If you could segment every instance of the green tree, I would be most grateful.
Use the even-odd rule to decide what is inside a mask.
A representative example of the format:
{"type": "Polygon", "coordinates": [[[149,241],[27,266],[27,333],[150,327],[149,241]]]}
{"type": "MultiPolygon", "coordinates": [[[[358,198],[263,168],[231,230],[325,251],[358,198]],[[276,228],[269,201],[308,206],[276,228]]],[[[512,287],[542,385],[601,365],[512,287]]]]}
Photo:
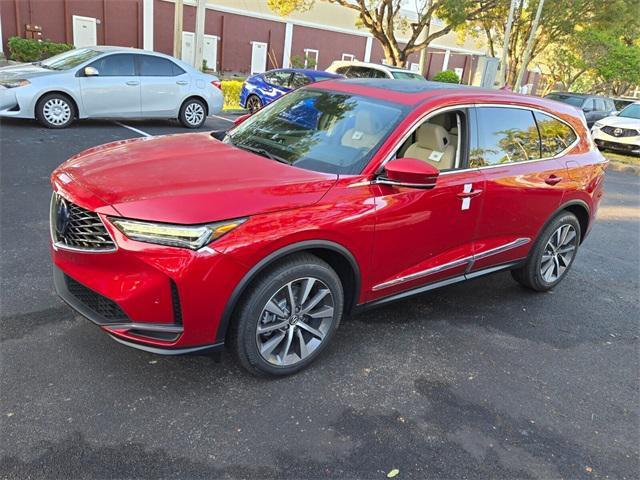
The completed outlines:
{"type": "MultiPolygon", "coordinates": [[[[419,0],[414,2],[416,17],[415,21],[410,22],[401,10],[411,3],[403,0],[317,0],[333,3],[355,11],[358,15],[358,25],[366,28],[381,43],[387,63],[398,66],[404,66],[412,53],[418,52],[427,47],[430,43],[452,31],[462,28],[467,22],[478,21],[482,18],[491,18],[494,7],[504,0],[419,0]],[[442,26],[436,29],[432,29],[432,22],[436,17],[442,22],[442,26]],[[398,40],[398,36],[405,37],[406,42],[398,40]]],[[[292,12],[310,8],[316,0],[268,0],[269,8],[282,15],[287,15],[292,12]]]]}

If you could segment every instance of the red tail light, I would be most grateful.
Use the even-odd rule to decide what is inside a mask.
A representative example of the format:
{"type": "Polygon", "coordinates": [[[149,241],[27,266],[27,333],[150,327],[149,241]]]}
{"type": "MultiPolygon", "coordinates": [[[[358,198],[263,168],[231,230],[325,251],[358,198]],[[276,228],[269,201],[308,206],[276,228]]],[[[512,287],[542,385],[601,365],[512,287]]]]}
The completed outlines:
{"type": "Polygon", "coordinates": [[[221,81],[219,80],[213,80],[215,81],[211,81],[211,84],[216,87],[216,88],[221,89],[221,81]]]}

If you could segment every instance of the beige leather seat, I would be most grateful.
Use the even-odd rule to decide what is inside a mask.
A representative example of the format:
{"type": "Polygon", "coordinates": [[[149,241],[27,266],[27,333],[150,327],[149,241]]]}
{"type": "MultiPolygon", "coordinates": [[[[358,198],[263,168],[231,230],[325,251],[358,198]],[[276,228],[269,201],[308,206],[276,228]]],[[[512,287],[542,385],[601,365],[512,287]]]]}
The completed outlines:
{"type": "Polygon", "coordinates": [[[372,148],[379,142],[380,138],[379,132],[382,127],[372,116],[370,112],[366,111],[359,111],[356,115],[354,128],[347,130],[343,136],[341,142],[343,146],[358,148],[372,148]]]}
{"type": "Polygon", "coordinates": [[[452,141],[446,129],[442,126],[429,123],[425,123],[419,127],[416,133],[416,142],[410,145],[404,154],[404,157],[415,158],[426,162],[441,170],[451,169],[455,167],[456,147],[452,141]]]}

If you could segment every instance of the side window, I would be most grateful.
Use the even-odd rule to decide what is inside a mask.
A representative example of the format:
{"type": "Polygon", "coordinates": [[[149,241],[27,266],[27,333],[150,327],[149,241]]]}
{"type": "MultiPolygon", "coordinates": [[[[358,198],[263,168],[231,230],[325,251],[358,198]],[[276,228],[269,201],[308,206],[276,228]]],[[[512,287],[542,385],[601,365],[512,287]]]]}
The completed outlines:
{"type": "Polygon", "coordinates": [[[375,69],[370,69],[370,77],[373,78],[388,78],[386,74],[383,71],[375,69]]]}
{"type": "Polygon", "coordinates": [[[593,111],[595,108],[595,104],[593,99],[591,97],[584,102],[582,106],[583,110],[588,111],[593,111]]]}
{"type": "Polygon", "coordinates": [[[574,143],[577,138],[577,136],[571,127],[564,123],[550,116],[538,112],[534,112],[541,138],[542,150],[542,157],[546,158],[555,156],[567,149],[570,145],[574,143]]]}
{"type": "Polygon", "coordinates": [[[100,77],[109,76],[135,76],[134,56],[130,54],[114,54],[99,59],[91,64],[91,66],[97,69],[100,77]]]}
{"type": "Polygon", "coordinates": [[[345,67],[340,67],[336,69],[336,73],[338,74],[342,74],[343,75],[348,76],[348,74],[349,66],[343,66],[345,67]]]}
{"type": "Polygon", "coordinates": [[[470,152],[470,167],[480,167],[526,161],[540,158],[540,138],[533,114],[530,110],[505,107],[478,107],[477,113],[478,145],[470,152]]]}
{"type": "Polygon", "coordinates": [[[184,71],[173,62],[164,58],[147,55],[138,55],[139,76],[176,76],[185,73],[184,71]]]}
{"type": "Polygon", "coordinates": [[[276,71],[274,72],[270,72],[264,75],[265,80],[270,84],[276,86],[282,86],[286,87],[289,86],[289,81],[291,76],[291,72],[283,71],[276,71]]]}
{"type": "Polygon", "coordinates": [[[597,98],[599,99],[595,99],[596,110],[599,111],[603,112],[607,110],[605,103],[603,99],[597,98]]]}
{"type": "Polygon", "coordinates": [[[295,73],[291,82],[291,87],[295,89],[299,88],[308,84],[311,83],[311,79],[305,75],[300,73],[295,73]]]}

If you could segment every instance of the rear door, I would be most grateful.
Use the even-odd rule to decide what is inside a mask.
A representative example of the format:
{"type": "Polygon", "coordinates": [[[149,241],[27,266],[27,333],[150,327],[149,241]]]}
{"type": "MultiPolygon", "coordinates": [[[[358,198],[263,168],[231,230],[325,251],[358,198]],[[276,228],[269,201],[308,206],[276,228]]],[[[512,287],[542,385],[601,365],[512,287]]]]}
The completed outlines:
{"type": "Polygon", "coordinates": [[[275,70],[264,74],[265,83],[267,84],[262,93],[267,101],[264,103],[268,103],[276,99],[290,91],[290,85],[292,74],[292,72],[288,70],[275,70]]]}
{"type": "Polygon", "coordinates": [[[141,88],[141,116],[150,117],[172,117],[176,116],[182,100],[189,94],[191,80],[190,75],[183,69],[171,60],[155,56],[142,54],[136,56],[141,88]]]}
{"type": "Polygon", "coordinates": [[[548,138],[543,146],[538,129],[548,133],[554,128],[553,117],[540,114],[538,123],[533,111],[525,108],[502,106],[483,106],[475,108],[478,137],[478,148],[473,151],[470,164],[479,168],[485,179],[485,190],[483,210],[479,221],[475,246],[473,271],[504,264],[525,258],[541,227],[561,203],[568,180],[565,165],[555,157],[557,148],[548,138]]]}
{"type": "Polygon", "coordinates": [[[88,77],[84,76],[80,77],[80,85],[82,101],[85,113],[90,117],[135,117],[140,115],[141,102],[140,97],[140,80],[136,73],[134,54],[112,54],[100,58],[89,65],[98,71],[98,75],[88,77]]]}

